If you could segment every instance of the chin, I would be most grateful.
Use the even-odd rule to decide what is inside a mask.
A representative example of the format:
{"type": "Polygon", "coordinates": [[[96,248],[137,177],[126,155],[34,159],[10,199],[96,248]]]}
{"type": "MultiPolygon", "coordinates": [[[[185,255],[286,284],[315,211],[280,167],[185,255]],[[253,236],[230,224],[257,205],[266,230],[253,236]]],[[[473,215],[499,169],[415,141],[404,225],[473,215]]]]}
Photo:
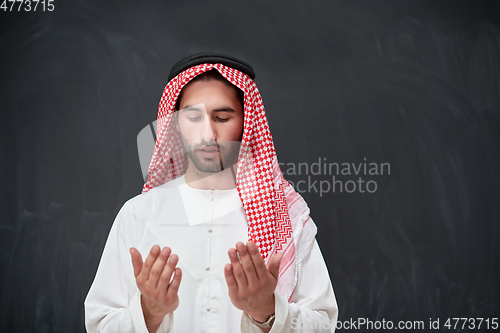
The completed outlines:
{"type": "MultiPolygon", "coordinates": [[[[220,158],[212,159],[208,159],[195,155],[197,154],[187,153],[197,170],[204,173],[210,173],[214,174],[222,171],[220,164],[220,158]]],[[[237,163],[237,158],[226,158],[225,159],[223,155],[223,166],[224,170],[225,170],[237,163]]]]}

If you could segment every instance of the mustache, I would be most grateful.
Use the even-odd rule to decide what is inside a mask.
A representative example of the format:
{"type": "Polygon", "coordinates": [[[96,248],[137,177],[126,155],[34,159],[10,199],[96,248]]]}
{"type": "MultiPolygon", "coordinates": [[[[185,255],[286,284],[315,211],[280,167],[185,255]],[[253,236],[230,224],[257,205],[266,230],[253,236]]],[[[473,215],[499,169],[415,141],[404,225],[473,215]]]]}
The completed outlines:
{"type": "Polygon", "coordinates": [[[240,141],[235,141],[231,140],[229,141],[209,142],[210,143],[204,142],[190,146],[192,150],[209,149],[225,150],[228,149],[228,145],[230,146],[237,143],[238,143],[239,145],[240,141]]]}
{"type": "Polygon", "coordinates": [[[193,150],[210,149],[219,150],[221,149],[221,145],[214,143],[216,144],[199,144],[193,147],[192,146],[193,150]]]}

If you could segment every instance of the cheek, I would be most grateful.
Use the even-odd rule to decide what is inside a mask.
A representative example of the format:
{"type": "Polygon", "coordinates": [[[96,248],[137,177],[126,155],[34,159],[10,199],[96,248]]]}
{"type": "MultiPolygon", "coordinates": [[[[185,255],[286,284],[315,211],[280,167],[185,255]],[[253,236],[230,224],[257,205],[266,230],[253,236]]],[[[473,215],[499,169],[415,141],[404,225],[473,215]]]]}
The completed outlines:
{"type": "Polygon", "coordinates": [[[243,130],[242,126],[239,125],[239,124],[235,124],[230,128],[222,129],[221,132],[224,131],[226,131],[226,138],[223,140],[226,141],[240,141],[242,136],[243,130]]]}
{"type": "Polygon", "coordinates": [[[235,140],[241,141],[241,140],[243,133],[243,128],[244,124],[243,119],[241,119],[235,133],[235,140]]]}
{"type": "Polygon", "coordinates": [[[244,119],[242,114],[241,117],[236,117],[232,123],[231,123],[230,136],[229,140],[234,141],[241,141],[242,135],[243,135],[244,119]]]}
{"type": "Polygon", "coordinates": [[[180,116],[178,120],[178,123],[179,129],[183,134],[188,135],[193,132],[196,127],[197,127],[197,123],[195,122],[189,121],[188,117],[184,116],[180,116]]]}
{"type": "Polygon", "coordinates": [[[190,141],[194,140],[195,138],[196,129],[194,128],[192,124],[188,122],[184,122],[180,121],[178,125],[178,129],[180,134],[185,140],[190,141]]]}

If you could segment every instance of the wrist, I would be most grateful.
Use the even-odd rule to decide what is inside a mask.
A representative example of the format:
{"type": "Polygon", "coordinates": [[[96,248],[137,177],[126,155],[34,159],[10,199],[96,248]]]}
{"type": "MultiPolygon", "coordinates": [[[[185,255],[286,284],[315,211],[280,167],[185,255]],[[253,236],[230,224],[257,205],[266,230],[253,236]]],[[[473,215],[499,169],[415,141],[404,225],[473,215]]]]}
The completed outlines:
{"type": "Polygon", "coordinates": [[[268,332],[272,327],[274,323],[275,319],[275,314],[271,314],[265,321],[259,321],[253,318],[252,316],[248,315],[247,315],[253,324],[257,326],[266,332],[268,332]]]}
{"type": "Polygon", "coordinates": [[[273,314],[274,316],[274,312],[266,315],[258,314],[253,314],[247,313],[250,318],[257,322],[262,323],[266,322],[273,314]]]}
{"type": "Polygon", "coordinates": [[[259,307],[258,311],[250,311],[246,312],[252,319],[258,322],[262,323],[267,321],[271,316],[275,314],[275,298],[273,293],[268,302],[266,302],[259,307]]]}
{"type": "Polygon", "coordinates": [[[149,308],[141,295],[141,305],[144,318],[146,326],[147,326],[149,332],[156,332],[162,322],[164,318],[164,315],[156,313],[149,308]]]}

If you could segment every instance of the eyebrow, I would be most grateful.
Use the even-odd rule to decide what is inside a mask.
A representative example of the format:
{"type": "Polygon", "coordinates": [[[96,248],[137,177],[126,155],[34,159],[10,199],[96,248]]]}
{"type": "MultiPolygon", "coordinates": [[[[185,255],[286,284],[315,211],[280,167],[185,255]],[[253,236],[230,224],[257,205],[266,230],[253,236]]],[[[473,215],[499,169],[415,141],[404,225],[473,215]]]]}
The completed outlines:
{"type": "Polygon", "coordinates": [[[180,110],[182,111],[201,111],[200,109],[194,106],[187,106],[184,108],[180,110]]]}
{"type": "MultiPolygon", "coordinates": [[[[234,112],[236,111],[232,108],[228,106],[224,106],[226,107],[223,107],[212,110],[212,112],[234,112]]],[[[182,109],[182,111],[201,111],[200,109],[194,106],[189,106],[189,105],[182,109]]]]}
{"type": "Polygon", "coordinates": [[[233,108],[229,107],[221,107],[223,108],[214,109],[213,112],[235,112],[235,110],[233,108]]]}

